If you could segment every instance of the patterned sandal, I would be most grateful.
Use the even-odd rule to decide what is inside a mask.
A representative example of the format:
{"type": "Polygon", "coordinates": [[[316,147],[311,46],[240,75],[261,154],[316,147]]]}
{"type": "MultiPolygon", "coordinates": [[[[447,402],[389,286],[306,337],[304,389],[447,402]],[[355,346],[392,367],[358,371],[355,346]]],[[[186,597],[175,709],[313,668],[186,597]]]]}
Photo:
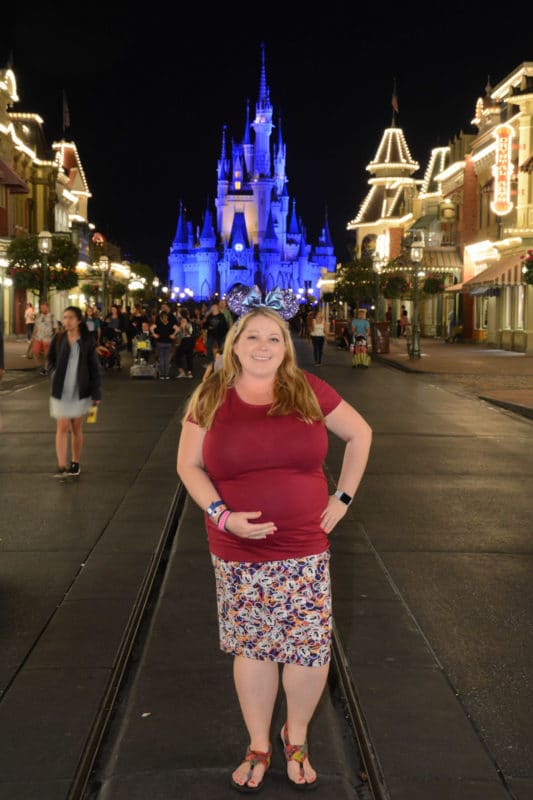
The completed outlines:
{"type": "MultiPolygon", "coordinates": [[[[289,740],[287,723],[285,723],[280,735],[284,753],[287,762],[292,761],[298,762],[300,766],[300,776],[304,778],[303,763],[308,757],[308,744],[306,739],[303,745],[292,745],[289,740]]],[[[299,791],[308,791],[315,790],[319,784],[318,776],[314,781],[309,782],[305,781],[301,783],[296,783],[287,775],[288,780],[292,787],[299,791]]]]}
{"type": "Polygon", "coordinates": [[[265,767],[265,775],[270,766],[272,751],[264,752],[251,750],[248,746],[246,755],[244,761],[249,763],[249,769],[248,774],[243,784],[237,783],[231,776],[231,786],[237,791],[243,793],[254,793],[258,792],[263,788],[264,776],[260,783],[256,786],[250,786],[248,783],[252,776],[252,772],[256,765],[261,764],[265,767]]]}

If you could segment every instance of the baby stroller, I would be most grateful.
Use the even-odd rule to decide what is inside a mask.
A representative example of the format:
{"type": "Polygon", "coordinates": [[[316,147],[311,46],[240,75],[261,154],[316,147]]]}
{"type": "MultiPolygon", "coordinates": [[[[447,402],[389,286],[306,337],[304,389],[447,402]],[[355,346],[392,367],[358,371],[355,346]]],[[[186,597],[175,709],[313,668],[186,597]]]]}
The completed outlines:
{"type": "Polygon", "coordinates": [[[130,368],[130,378],[145,378],[156,379],[158,376],[158,364],[151,362],[153,352],[151,339],[149,335],[142,333],[133,339],[133,356],[134,362],[130,368]]]}
{"type": "Polygon", "coordinates": [[[96,347],[101,366],[106,370],[113,369],[121,369],[121,360],[120,351],[122,344],[121,332],[113,332],[104,337],[100,345],[96,347]]]}
{"type": "Polygon", "coordinates": [[[371,360],[367,348],[367,340],[365,336],[361,334],[357,334],[354,338],[354,342],[351,346],[350,349],[353,354],[352,359],[352,367],[357,367],[368,368],[371,360]]]}

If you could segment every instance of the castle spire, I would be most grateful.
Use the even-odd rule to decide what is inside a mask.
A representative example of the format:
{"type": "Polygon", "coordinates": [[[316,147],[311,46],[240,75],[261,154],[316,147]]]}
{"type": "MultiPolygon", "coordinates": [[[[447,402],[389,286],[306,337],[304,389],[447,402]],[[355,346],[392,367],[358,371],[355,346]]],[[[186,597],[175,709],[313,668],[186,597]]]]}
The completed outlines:
{"type": "Polygon", "coordinates": [[[183,203],[180,199],[179,213],[177,229],[174,241],[174,245],[176,250],[181,250],[188,245],[188,237],[187,226],[184,219],[183,208],[183,203]]]}
{"type": "Polygon", "coordinates": [[[218,176],[218,180],[228,180],[228,173],[229,163],[227,158],[226,141],[226,124],[223,127],[222,133],[221,156],[218,163],[218,167],[217,172],[218,176]]]}
{"type": "Polygon", "coordinates": [[[247,98],[246,109],[246,118],[244,135],[243,140],[243,145],[249,145],[251,141],[250,138],[250,122],[249,118],[250,102],[249,98],[247,98]]]}
{"type": "Polygon", "coordinates": [[[262,46],[262,62],[259,99],[256,104],[256,117],[252,124],[255,134],[254,165],[254,177],[270,177],[271,171],[270,144],[270,138],[273,126],[272,121],[273,112],[266,80],[265,55],[264,43],[262,46]]]}
{"type": "Polygon", "coordinates": [[[260,85],[258,106],[264,108],[270,105],[269,90],[266,81],[265,49],[264,43],[261,44],[262,56],[262,63],[260,81],[260,85]]]}
{"type": "Polygon", "coordinates": [[[329,226],[327,206],[326,205],[325,216],[325,224],[322,233],[322,243],[326,246],[333,246],[333,243],[331,237],[329,226]]]}

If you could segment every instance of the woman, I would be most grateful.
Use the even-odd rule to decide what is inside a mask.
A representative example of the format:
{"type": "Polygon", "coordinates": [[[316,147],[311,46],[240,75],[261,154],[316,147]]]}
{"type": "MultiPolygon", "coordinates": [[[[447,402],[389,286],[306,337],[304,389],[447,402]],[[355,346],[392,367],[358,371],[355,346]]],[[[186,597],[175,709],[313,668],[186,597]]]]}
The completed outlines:
{"type": "Polygon", "coordinates": [[[228,333],[223,356],[223,367],[197,388],[190,400],[183,421],[177,460],[178,474],[193,499],[206,511],[206,526],[216,581],[221,649],[234,655],[234,680],[250,742],[246,756],[231,776],[231,786],[241,792],[258,791],[271,761],[270,727],[279,682],[278,663],[282,663],[282,678],[287,704],[287,718],[281,733],[289,781],[299,789],[315,788],[318,779],[307,754],[307,729],[326,683],[330,659],[331,615],[328,536],[343,517],[364,473],[372,432],[361,416],[321,379],[298,368],[288,326],[275,310],[260,305],[238,319],[228,333]],[[330,496],[322,466],[327,451],[328,429],[347,442],[337,492],[330,496]]]}
{"type": "Polygon", "coordinates": [[[314,361],[314,365],[318,366],[322,364],[322,360],[325,337],[324,319],[321,311],[318,311],[311,323],[310,333],[313,349],[314,361]]]}
{"type": "Polygon", "coordinates": [[[25,323],[28,343],[30,343],[32,339],[35,322],[36,313],[33,304],[30,302],[26,302],[26,308],[24,314],[25,323]]]}
{"type": "Polygon", "coordinates": [[[193,334],[193,326],[189,319],[189,313],[187,309],[183,308],[178,322],[180,342],[176,350],[175,360],[178,370],[177,379],[184,378],[193,379],[193,365],[195,340],[193,334]]]}
{"type": "Polygon", "coordinates": [[[101,329],[101,322],[96,307],[88,305],[86,309],[85,316],[85,323],[89,332],[93,338],[97,347],[100,343],[101,329]]]}
{"type": "Polygon", "coordinates": [[[162,311],[159,315],[157,321],[150,328],[152,335],[156,342],[156,349],[159,365],[160,380],[170,380],[169,376],[172,346],[176,339],[179,333],[178,325],[173,323],[169,319],[169,315],[166,311],[162,311]]]}
{"type": "Polygon", "coordinates": [[[95,347],[95,342],[84,321],[81,309],[71,305],[65,309],[63,316],[63,330],[52,338],[48,355],[48,371],[52,373],[50,405],[50,415],[57,420],[56,427],[56,451],[58,467],[55,477],[62,478],[80,475],[80,462],[83,444],[83,417],[88,411],[91,405],[98,405],[101,399],[99,363],[95,347]],[[68,443],[69,431],[71,435],[71,461],[68,467],[68,443]]]}

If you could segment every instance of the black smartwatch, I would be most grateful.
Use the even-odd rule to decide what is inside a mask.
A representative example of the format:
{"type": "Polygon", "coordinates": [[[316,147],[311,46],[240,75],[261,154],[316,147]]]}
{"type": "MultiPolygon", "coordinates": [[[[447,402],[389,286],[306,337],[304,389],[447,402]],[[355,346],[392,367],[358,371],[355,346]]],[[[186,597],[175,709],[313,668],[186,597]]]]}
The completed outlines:
{"type": "Polygon", "coordinates": [[[341,502],[348,506],[352,503],[353,499],[351,496],[339,490],[337,490],[334,494],[341,502]]]}

